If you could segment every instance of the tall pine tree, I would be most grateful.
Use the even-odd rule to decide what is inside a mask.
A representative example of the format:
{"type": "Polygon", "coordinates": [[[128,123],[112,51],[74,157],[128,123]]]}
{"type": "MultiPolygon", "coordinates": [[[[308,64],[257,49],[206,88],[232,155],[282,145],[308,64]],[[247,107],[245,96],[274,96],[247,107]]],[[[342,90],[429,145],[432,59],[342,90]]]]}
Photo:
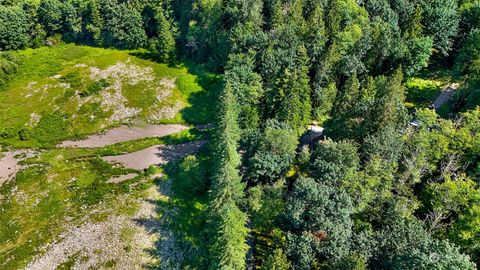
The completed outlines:
{"type": "Polygon", "coordinates": [[[237,147],[239,138],[238,115],[238,106],[230,84],[227,80],[220,102],[219,118],[217,132],[214,141],[214,172],[210,194],[210,201],[208,206],[209,252],[209,269],[215,270],[222,269],[228,270],[241,269],[245,269],[246,255],[248,248],[246,241],[246,237],[248,233],[246,226],[247,218],[246,214],[242,212],[238,205],[244,194],[244,187],[241,181],[238,168],[240,164],[240,157],[237,151],[237,147]]]}

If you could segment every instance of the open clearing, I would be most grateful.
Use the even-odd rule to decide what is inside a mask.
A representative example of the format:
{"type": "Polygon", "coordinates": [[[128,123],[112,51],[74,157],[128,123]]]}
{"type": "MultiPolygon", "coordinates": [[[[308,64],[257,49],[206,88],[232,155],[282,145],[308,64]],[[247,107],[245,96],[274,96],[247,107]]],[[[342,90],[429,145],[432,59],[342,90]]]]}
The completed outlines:
{"type": "Polygon", "coordinates": [[[0,187],[4,183],[11,179],[15,177],[16,173],[22,169],[22,166],[18,163],[25,159],[33,156],[33,151],[21,150],[14,151],[9,151],[0,154],[4,155],[0,159],[0,187]]]}
{"type": "MultiPolygon", "coordinates": [[[[156,243],[162,239],[163,245],[173,247],[173,243],[168,243],[171,232],[165,227],[157,210],[156,202],[160,200],[165,201],[169,199],[169,188],[164,188],[170,183],[163,183],[161,187],[153,186],[146,191],[144,198],[137,199],[135,203],[139,204],[138,210],[132,216],[120,215],[109,216],[105,221],[96,222],[89,220],[77,226],[70,226],[65,232],[60,235],[59,240],[42,248],[46,252],[32,261],[26,268],[30,270],[56,269],[63,265],[70,264],[72,269],[90,269],[101,266],[106,267],[110,266],[116,269],[142,269],[148,265],[160,264],[156,256],[149,251],[156,249],[156,243]]],[[[162,255],[169,254],[168,257],[164,257],[164,264],[179,254],[169,250],[162,255]]]]}
{"type": "MultiPolygon", "coordinates": [[[[193,160],[207,139],[214,113],[211,108],[221,81],[217,75],[204,72],[200,67],[179,64],[170,67],[143,59],[141,51],[123,51],[72,45],[61,45],[52,47],[12,52],[21,60],[17,72],[0,95],[0,144],[5,152],[0,154],[0,269],[142,269],[146,268],[179,269],[191,256],[183,256],[176,244],[184,238],[191,242],[196,239],[188,230],[197,222],[204,205],[204,199],[195,193],[185,195],[193,189],[191,184],[177,198],[171,187],[189,179],[181,170],[170,170],[185,159],[193,160]],[[178,226],[171,224],[172,216],[179,222],[178,226]]],[[[196,170],[203,170],[204,163],[196,162],[196,170]]],[[[194,244],[188,243],[188,250],[192,250],[194,244]]],[[[191,179],[204,179],[196,174],[191,179]]]]}
{"type": "Polygon", "coordinates": [[[34,147],[49,148],[63,141],[80,139],[107,129],[137,122],[156,124],[198,124],[207,123],[212,112],[208,112],[212,96],[205,91],[203,86],[210,87],[217,84],[216,77],[211,78],[200,72],[198,76],[191,74],[185,66],[169,66],[142,59],[142,53],[71,45],[56,46],[12,52],[20,61],[18,70],[9,82],[7,89],[0,93],[0,143],[20,148],[34,147]],[[198,84],[201,79],[203,85],[198,84]]]}

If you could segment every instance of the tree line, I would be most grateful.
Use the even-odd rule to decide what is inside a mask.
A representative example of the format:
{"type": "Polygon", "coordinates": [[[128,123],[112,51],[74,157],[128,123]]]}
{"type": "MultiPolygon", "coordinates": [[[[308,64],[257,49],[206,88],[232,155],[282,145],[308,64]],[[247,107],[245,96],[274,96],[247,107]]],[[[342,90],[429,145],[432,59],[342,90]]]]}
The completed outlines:
{"type": "Polygon", "coordinates": [[[175,57],[176,46],[175,42],[177,31],[169,7],[165,1],[158,0],[146,1],[88,0],[90,1],[70,0],[65,1],[57,0],[50,0],[32,1],[27,0],[23,1],[0,1],[0,51],[24,49],[30,47],[35,48],[47,45],[53,45],[59,42],[72,42],[96,46],[126,49],[146,48],[156,53],[156,57],[161,61],[168,61],[175,57]]]}

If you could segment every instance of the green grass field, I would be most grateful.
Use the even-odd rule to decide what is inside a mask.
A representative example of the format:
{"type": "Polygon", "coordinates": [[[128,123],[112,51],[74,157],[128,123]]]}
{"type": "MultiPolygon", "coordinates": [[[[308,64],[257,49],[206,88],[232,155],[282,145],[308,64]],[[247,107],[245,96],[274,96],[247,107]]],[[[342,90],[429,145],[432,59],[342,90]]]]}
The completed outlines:
{"type": "Polygon", "coordinates": [[[141,51],[123,51],[80,46],[70,44],[13,52],[20,60],[19,68],[4,91],[0,91],[0,144],[9,145],[16,147],[51,147],[62,140],[83,137],[117,125],[140,122],[145,123],[172,123],[193,124],[210,122],[213,112],[208,109],[214,98],[211,89],[217,88],[219,81],[216,76],[205,73],[200,68],[185,64],[170,66],[143,59],[146,53],[141,51]]]}

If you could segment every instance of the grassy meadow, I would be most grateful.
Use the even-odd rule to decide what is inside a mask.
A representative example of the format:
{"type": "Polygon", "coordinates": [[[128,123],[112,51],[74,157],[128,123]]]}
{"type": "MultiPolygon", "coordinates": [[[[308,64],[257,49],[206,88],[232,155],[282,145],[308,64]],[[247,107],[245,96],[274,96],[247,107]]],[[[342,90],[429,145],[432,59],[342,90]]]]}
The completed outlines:
{"type": "MultiPolygon", "coordinates": [[[[193,126],[212,122],[214,112],[211,108],[221,81],[217,75],[204,72],[201,67],[188,63],[169,65],[149,61],[146,51],[124,51],[67,44],[12,52],[19,61],[18,69],[0,93],[0,145],[3,150],[10,148],[34,148],[38,152],[35,156],[22,161],[23,169],[11,180],[0,186],[0,269],[21,269],[30,263],[35,256],[43,253],[42,247],[56,240],[66,228],[87,222],[99,222],[115,215],[131,216],[139,209],[138,198],[143,198],[147,190],[158,185],[158,181],[172,181],[176,195],[171,199],[158,202],[160,211],[168,211],[175,208],[179,226],[170,224],[178,238],[190,247],[197,246],[201,241],[197,234],[206,198],[203,184],[195,183],[206,173],[207,159],[190,156],[162,167],[152,167],[144,171],[138,171],[104,161],[101,157],[135,152],[156,145],[169,145],[208,139],[208,132],[190,129],[161,138],[147,138],[110,145],[99,148],[57,148],[57,144],[63,140],[80,138],[123,124],[140,126],[152,123],[167,124],[172,123],[193,126]],[[129,173],[137,173],[135,178],[118,183],[108,182],[113,177],[129,173]],[[154,180],[152,176],[162,172],[163,179],[154,180]],[[198,190],[190,188],[198,184],[198,190]]],[[[77,258],[71,258],[60,269],[70,269],[77,258]]],[[[104,268],[115,267],[116,262],[110,260],[104,268]]],[[[129,249],[128,242],[124,248],[129,249]]]]}
{"type": "Polygon", "coordinates": [[[203,73],[200,68],[182,64],[170,66],[153,62],[143,58],[146,53],[139,51],[125,51],[79,46],[69,44],[21,51],[12,53],[20,62],[18,69],[4,90],[0,92],[0,144],[18,147],[50,147],[65,139],[80,138],[120,124],[143,123],[177,123],[188,124],[207,123],[213,114],[207,107],[212,101],[212,95],[204,88],[214,88],[218,81],[214,76],[203,73]],[[189,69],[196,71],[198,75],[190,74],[189,69]]]}

